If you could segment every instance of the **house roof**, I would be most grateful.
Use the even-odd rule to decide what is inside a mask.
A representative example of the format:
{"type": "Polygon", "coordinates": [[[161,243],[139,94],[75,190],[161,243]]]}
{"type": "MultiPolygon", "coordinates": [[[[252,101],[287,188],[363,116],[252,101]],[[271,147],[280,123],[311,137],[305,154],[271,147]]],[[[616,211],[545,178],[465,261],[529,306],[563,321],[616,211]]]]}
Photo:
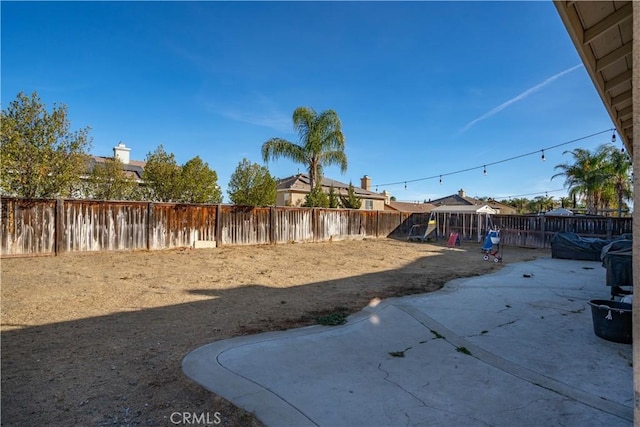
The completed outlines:
{"type": "Polygon", "coordinates": [[[483,213],[496,214],[497,210],[492,208],[487,204],[482,205],[455,205],[457,206],[443,205],[439,206],[432,209],[432,212],[437,212],[460,213],[483,213]]]}
{"type": "Polygon", "coordinates": [[[507,214],[511,213],[515,213],[517,210],[512,206],[501,203],[494,200],[490,200],[485,203],[487,204],[494,209],[496,209],[500,211],[500,213],[507,214]]]}
{"type": "Polygon", "coordinates": [[[449,206],[456,205],[473,205],[482,204],[482,202],[477,199],[465,196],[462,196],[458,194],[452,194],[452,195],[437,199],[429,201],[432,205],[437,206],[445,205],[449,206]]]}
{"type": "Polygon", "coordinates": [[[558,208],[551,210],[544,213],[545,216],[572,216],[573,214],[574,213],[570,210],[565,208],[558,208]]]}
{"type": "Polygon", "coordinates": [[[422,213],[429,213],[435,206],[430,203],[419,203],[403,202],[391,201],[385,205],[392,210],[403,212],[422,213]]]}
{"type": "Polygon", "coordinates": [[[485,201],[464,195],[463,189],[460,193],[429,201],[429,202],[435,206],[471,206],[488,205],[495,210],[504,213],[509,213],[517,211],[511,206],[492,200],[485,201]]]}
{"type": "MultiPolygon", "coordinates": [[[[294,191],[302,193],[310,193],[310,181],[308,175],[304,174],[298,174],[293,176],[281,179],[277,181],[277,191],[294,191]]],[[[322,177],[321,185],[327,192],[332,186],[338,195],[347,195],[348,193],[349,184],[324,177],[322,177]]],[[[386,200],[385,195],[366,190],[359,187],[353,186],[356,196],[361,198],[386,200]]]]}
{"type": "MultiPolygon", "coordinates": [[[[130,160],[128,164],[123,164],[123,169],[128,177],[138,180],[142,180],[143,173],[146,162],[144,161],[130,160]]],[[[89,161],[89,165],[88,166],[89,172],[93,171],[96,164],[104,163],[108,160],[113,159],[113,157],[97,156],[92,156],[89,161]]]]}

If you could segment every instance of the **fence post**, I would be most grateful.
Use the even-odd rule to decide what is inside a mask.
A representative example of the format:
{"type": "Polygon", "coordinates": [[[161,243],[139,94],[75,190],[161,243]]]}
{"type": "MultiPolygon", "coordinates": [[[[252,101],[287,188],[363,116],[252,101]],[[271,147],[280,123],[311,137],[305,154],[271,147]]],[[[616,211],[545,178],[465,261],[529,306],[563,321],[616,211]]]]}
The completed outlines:
{"type": "Polygon", "coordinates": [[[542,240],[542,248],[545,248],[546,246],[546,216],[542,216],[541,226],[542,240]]]}
{"type": "Polygon", "coordinates": [[[153,203],[149,201],[147,208],[147,228],[146,232],[147,236],[146,242],[147,250],[152,250],[152,240],[154,217],[153,213],[154,213],[153,203]]]}
{"type": "Polygon", "coordinates": [[[276,206],[271,206],[270,209],[270,233],[269,231],[270,244],[276,244],[276,228],[277,210],[276,206]]]}
{"type": "Polygon", "coordinates": [[[215,235],[216,247],[220,247],[222,245],[221,226],[221,209],[222,205],[220,204],[219,203],[216,207],[215,228],[215,235]]]}
{"type": "Polygon", "coordinates": [[[317,229],[319,220],[318,217],[318,211],[315,207],[310,207],[312,216],[312,224],[313,242],[317,242],[318,240],[318,236],[317,229]]]}
{"type": "Polygon", "coordinates": [[[375,236],[376,234],[376,238],[379,238],[380,232],[380,225],[379,227],[380,219],[380,210],[376,211],[376,225],[375,230],[376,228],[375,236]]]}
{"type": "Polygon", "coordinates": [[[607,220],[607,224],[606,237],[608,239],[612,239],[613,229],[613,220],[610,216],[607,220]]]}
{"type": "Polygon", "coordinates": [[[54,248],[54,252],[56,256],[60,254],[64,249],[63,246],[64,228],[64,224],[63,220],[64,216],[64,202],[62,198],[57,198],[55,208],[55,229],[54,236],[55,241],[54,248]]]}

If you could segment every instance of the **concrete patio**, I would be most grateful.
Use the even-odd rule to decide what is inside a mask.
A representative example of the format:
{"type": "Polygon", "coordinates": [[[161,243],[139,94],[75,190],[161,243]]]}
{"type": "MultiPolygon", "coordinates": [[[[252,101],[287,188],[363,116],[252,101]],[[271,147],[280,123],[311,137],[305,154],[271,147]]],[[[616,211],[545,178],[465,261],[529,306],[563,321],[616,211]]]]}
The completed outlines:
{"type": "Polygon", "coordinates": [[[372,303],[341,326],[315,326],[286,331],[239,337],[206,345],[188,354],[183,361],[183,372],[200,385],[252,413],[268,426],[453,426],[530,426],[553,425],[576,426],[595,425],[628,426],[633,424],[632,346],[605,340],[594,335],[590,299],[610,299],[610,290],[605,284],[605,271],[599,262],[579,261],[546,258],[506,266],[495,274],[452,281],[438,292],[372,303]]]}

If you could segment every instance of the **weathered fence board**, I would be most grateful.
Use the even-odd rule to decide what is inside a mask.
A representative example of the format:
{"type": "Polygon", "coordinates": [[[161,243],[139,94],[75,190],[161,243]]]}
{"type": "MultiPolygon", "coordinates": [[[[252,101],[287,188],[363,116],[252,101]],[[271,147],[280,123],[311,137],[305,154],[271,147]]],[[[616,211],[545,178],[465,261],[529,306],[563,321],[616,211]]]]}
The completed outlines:
{"type": "Polygon", "coordinates": [[[62,223],[63,227],[59,240],[62,244],[58,252],[78,252],[112,250],[138,250],[147,248],[147,212],[147,203],[135,202],[102,202],[94,201],[75,200],[64,202],[62,210],[62,223]]]}
{"type": "Polygon", "coordinates": [[[300,243],[313,241],[313,233],[312,220],[313,214],[311,209],[287,207],[283,208],[278,207],[276,210],[274,207],[272,211],[275,215],[275,228],[274,243],[300,243]]]}
{"type": "Polygon", "coordinates": [[[215,242],[216,214],[217,205],[194,205],[159,203],[154,203],[149,206],[147,216],[152,218],[150,224],[151,233],[148,245],[150,250],[166,249],[178,247],[193,246],[195,241],[206,240],[215,242]]]}
{"type": "Polygon", "coordinates": [[[0,205],[1,229],[1,255],[46,255],[55,253],[56,201],[50,201],[3,198],[0,205]]]}
{"type": "MultiPolygon", "coordinates": [[[[228,205],[193,205],[162,203],[73,200],[31,200],[3,198],[0,207],[2,221],[0,240],[0,256],[27,255],[47,255],[66,252],[129,250],[157,250],[194,245],[198,241],[216,242],[220,245],[254,245],[299,242],[315,242],[356,238],[387,237],[405,238],[414,225],[426,225],[430,214],[337,209],[280,207],[255,207],[228,205]]],[[[439,236],[447,236],[452,231],[462,232],[463,237],[474,238],[485,235],[488,227],[500,228],[503,245],[549,248],[551,238],[559,231],[570,231],[589,237],[612,238],[632,231],[632,218],[562,217],[507,215],[494,215],[488,220],[475,215],[439,214],[437,228],[439,236]]]]}
{"type": "Polygon", "coordinates": [[[545,216],[499,215],[494,215],[492,219],[493,225],[501,230],[501,243],[507,245],[541,248],[551,248],[551,238],[558,232],[573,232],[581,236],[608,239],[632,232],[632,218],[594,217],[566,216],[561,217],[545,216]]]}
{"type": "Polygon", "coordinates": [[[271,223],[270,216],[270,208],[263,208],[247,206],[243,206],[225,205],[220,207],[220,219],[221,241],[223,245],[251,245],[266,244],[270,243],[270,232],[269,228],[271,223]]]}

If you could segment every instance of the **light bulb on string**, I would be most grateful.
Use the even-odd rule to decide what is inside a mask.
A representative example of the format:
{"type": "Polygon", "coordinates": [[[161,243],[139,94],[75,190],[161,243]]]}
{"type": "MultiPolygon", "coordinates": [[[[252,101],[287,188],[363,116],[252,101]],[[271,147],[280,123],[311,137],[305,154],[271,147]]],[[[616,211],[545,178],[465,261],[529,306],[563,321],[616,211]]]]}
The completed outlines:
{"type": "Polygon", "coordinates": [[[483,168],[483,174],[486,176],[487,175],[486,164],[483,168]]]}
{"type": "Polygon", "coordinates": [[[547,160],[546,159],[544,151],[544,149],[540,151],[542,152],[541,159],[543,161],[547,160]]]}
{"type": "Polygon", "coordinates": [[[440,174],[439,182],[441,186],[442,184],[442,176],[440,174]]]}
{"type": "Polygon", "coordinates": [[[612,133],[611,142],[614,143],[616,142],[616,138],[615,131],[612,133]]]}
{"type": "Polygon", "coordinates": [[[405,181],[404,186],[405,191],[407,188],[407,184],[405,181]]]}

